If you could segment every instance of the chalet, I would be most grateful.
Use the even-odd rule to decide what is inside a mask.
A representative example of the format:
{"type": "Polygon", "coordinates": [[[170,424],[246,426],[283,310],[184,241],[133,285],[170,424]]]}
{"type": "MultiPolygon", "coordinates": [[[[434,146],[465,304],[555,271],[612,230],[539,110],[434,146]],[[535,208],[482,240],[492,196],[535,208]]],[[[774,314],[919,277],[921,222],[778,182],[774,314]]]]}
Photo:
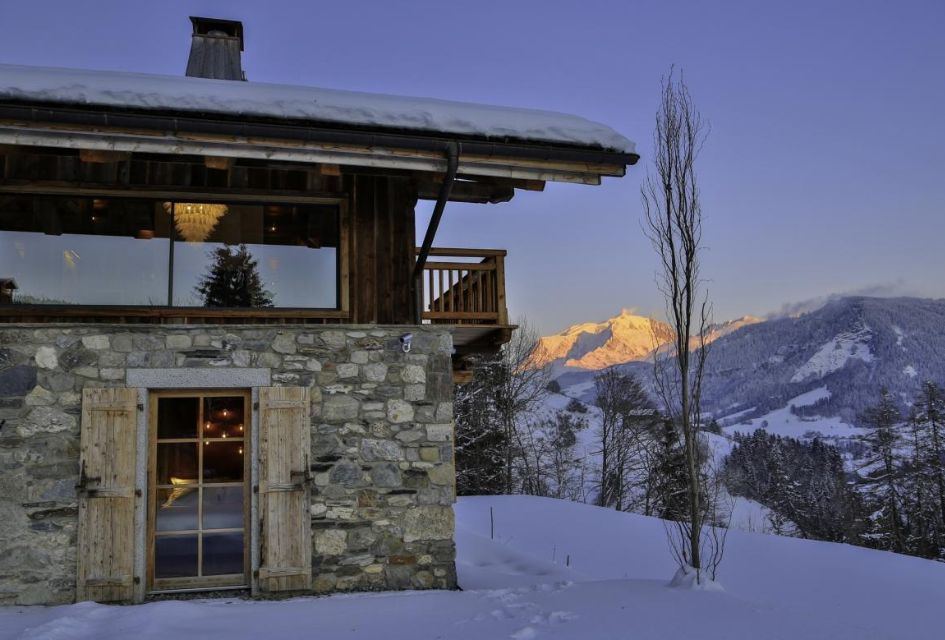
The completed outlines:
{"type": "Polygon", "coordinates": [[[622,176],[637,159],[632,142],[607,127],[572,115],[247,81],[242,69],[243,25],[235,21],[195,18],[186,77],[0,65],[0,536],[0,603],[61,603],[83,600],[136,602],[170,592],[238,589],[257,594],[455,587],[452,429],[454,380],[462,380],[464,356],[496,349],[511,336],[505,294],[505,250],[435,247],[436,229],[449,202],[496,203],[510,200],[517,190],[541,191],[548,180],[595,185],[605,176],[622,176]],[[436,202],[428,228],[416,229],[417,200],[436,202]]]}

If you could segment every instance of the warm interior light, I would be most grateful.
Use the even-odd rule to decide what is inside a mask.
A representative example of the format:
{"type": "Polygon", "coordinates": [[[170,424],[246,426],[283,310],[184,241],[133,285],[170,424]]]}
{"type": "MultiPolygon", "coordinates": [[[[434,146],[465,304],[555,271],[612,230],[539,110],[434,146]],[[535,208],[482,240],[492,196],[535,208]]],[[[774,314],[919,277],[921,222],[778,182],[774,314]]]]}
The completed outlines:
{"type": "Polygon", "coordinates": [[[243,430],[244,429],[242,424],[238,425],[238,429],[241,433],[243,430]]]}
{"type": "Polygon", "coordinates": [[[227,434],[225,431],[222,435],[222,438],[227,438],[227,434]]]}
{"type": "Polygon", "coordinates": [[[196,479],[189,479],[185,478],[171,477],[170,480],[173,487],[166,500],[160,507],[165,508],[172,506],[175,501],[192,492],[196,489],[195,485],[197,481],[196,479]]]}
{"type": "Polygon", "coordinates": [[[169,215],[173,215],[175,226],[182,237],[189,242],[201,242],[205,241],[223,216],[227,213],[228,209],[226,205],[205,203],[176,203],[166,202],[162,205],[169,215]]]}
{"type": "Polygon", "coordinates": [[[206,430],[210,430],[211,428],[211,424],[208,420],[208,422],[206,422],[205,427],[206,430]]]}
{"type": "Polygon", "coordinates": [[[223,417],[228,417],[228,411],[227,409],[223,409],[222,413],[223,417]]]}
{"type": "Polygon", "coordinates": [[[243,449],[241,446],[238,451],[238,452],[241,456],[243,453],[243,449]]]}

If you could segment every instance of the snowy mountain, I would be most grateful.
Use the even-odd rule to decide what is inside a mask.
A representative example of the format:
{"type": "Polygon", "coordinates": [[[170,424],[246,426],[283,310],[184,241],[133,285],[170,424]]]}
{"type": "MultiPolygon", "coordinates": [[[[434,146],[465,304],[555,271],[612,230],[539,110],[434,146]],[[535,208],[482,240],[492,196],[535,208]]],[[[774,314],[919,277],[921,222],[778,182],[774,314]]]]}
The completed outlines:
{"type": "MultiPolygon", "coordinates": [[[[763,427],[779,434],[800,437],[809,432],[839,438],[853,436],[860,413],[876,400],[880,387],[886,387],[900,400],[903,411],[922,381],[931,380],[945,384],[945,299],[847,297],[834,299],[816,310],[800,315],[757,322],[746,319],[723,325],[714,337],[707,366],[703,399],[704,409],[730,431],[747,431],[763,427]]],[[[557,379],[567,394],[590,402],[594,401],[592,379],[598,369],[580,368],[558,359],[557,379]]],[[[652,374],[652,365],[639,358],[618,365],[648,379],[652,374]]],[[[569,355],[570,360],[581,360],[579,348],[569,355]]]]}
{"type": "Polygon", "coordinates": [[[710,356],[705,383],[704,406],[718,418],[723,419],[739,412],[738,421],[759,416],[786,407],[795,418],[836,417],[848,424],[855,424],[863,410],[876,401],[880,388],[887,387],[900,401],[903,410],[923,380],[945,382],[945,300],[850,297],[834,300],[817,310],[797,317],[776,319],[736,331],[715,343],[710,356]],[[815,396],[800,397],[816,390],[815,396]]]}
{"type": "Polygon", "coordinates": [[[615,317],[599,323],[587,323],[575,325],[558,334],[541,338],[536,361],[537,366],[552,364],[571,368],[596,370],[623,363],[648,359],[654,349],[672,340],[673,332],[668,325],[653,319],[635,315],[625,308],[615,317]]]}
{"type": "MultiPolygon", "coordinates": [[[[553,364],[559,369],[597,370],[624,363],[649,360],[655,350],[673,340],[674,334],[670,326],[655,319],[633,314],[630,310],[624,309],[617,316],[599,323],[586,323],[574,325],[559,334],[541,337],[536,362],[538,366],[553,364]]],[[[736,320],[711,326],[708,335],[711,342],[741,327],[760,322],[759,318],[747,316],[736,320]]]]}

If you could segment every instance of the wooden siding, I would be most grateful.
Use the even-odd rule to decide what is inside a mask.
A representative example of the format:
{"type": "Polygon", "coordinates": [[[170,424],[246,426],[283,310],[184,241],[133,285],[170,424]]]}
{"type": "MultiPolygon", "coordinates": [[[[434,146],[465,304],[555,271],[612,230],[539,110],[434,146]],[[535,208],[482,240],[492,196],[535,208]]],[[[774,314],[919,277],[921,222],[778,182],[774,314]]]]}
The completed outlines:
{"type": "Polygon", "coordinates": [[[351,318],[354,323],[410,324],[414,322],[412,285],[415,245],[414,209],[417,199],[416,185],[409,178],[365,175],[347,175],[345,179],[345,187],[350,196],[349,204],[351,267],[351,318]]]}

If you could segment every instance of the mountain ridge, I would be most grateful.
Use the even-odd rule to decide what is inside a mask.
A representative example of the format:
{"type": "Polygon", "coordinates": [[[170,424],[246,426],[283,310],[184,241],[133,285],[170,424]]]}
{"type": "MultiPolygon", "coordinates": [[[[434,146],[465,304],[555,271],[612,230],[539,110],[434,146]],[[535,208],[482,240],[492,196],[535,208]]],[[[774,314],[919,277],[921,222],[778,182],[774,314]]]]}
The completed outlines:
{"type": "MultiPolygon", "coordinates": [[[[744,424],[774,412],[792,416],[799,430],[821,418],[833,418],[849,425],[859,424],[861,413],[876,401],[880,388],[889,388],[904,414],[919,385],[927,379],[945,385],[945,300],[907,297],[889,298],[850,296],[833,299],[815,310],[796,316],[785,316],[740,325],[714,339],[703,382],[703,406],[705,411],[724,425],[744,424]],[[803,397],[817,398],[808,404],[797,399],[803,397]]],[[[563,388],[571,388],[580,399],[593,402],[593,377],[599,370],[572,368],[559,361],[553,374],[563,388]]],[[[610,365],[634,373],[647,383],[652,382],[652,359],[610,365]]]]}
{"type": "MultiPolygon", "coordinates": [[[[653,318],[634,314],[632,310],[624,308],[618,315],[600,322],[581,323],[570,326],[560,333],[541,337],[532,362],[534,366],[552,365],[559,369],[598,370],[631,362],[652,360],[654,353],[663,346],[673,342],[675,334],[668,324],[653,318]]],[[[744,326],[764,321],[760,318],[746,315],[733,320],[711,325],[707,333],[707,341],[711,342],[744,326]]]]}

